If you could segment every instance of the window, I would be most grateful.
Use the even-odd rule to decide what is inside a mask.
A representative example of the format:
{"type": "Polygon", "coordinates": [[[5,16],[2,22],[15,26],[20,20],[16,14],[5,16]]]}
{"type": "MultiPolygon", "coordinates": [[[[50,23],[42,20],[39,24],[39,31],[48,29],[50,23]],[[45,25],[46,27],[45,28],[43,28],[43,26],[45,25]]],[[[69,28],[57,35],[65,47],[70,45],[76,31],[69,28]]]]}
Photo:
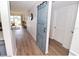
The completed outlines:
{"type": "Polygon", "coordinates": [[[21,16],[10,16],[11,25],[14,26],[18,27],[21,26],[21,16]]]}

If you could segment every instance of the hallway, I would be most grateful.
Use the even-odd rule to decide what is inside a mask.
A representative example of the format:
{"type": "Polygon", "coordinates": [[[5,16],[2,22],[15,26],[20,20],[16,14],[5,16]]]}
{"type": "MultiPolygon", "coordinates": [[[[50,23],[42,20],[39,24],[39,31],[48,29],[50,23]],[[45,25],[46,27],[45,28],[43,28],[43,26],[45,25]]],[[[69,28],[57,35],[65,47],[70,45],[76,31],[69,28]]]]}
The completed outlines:
{"type": "Polygon", "coordinates": [[[20,55],[22,56],[29,55],[42,55],[42,53],[36,45],[36,44],[33,38],[26,29],[21,28],[16,30],[15,29],[16,39],[16,43],[17,47],[16,45],[17,49],[17,55],[21,56],[20,55]]]}
{"type": "MultiPolygon", "coordinates": [[[[15,32],[16,36],[15,34],[16,38],[16,43],[17,51],[17,55],[20,56],[33,55],[44,55],[41,51],[36,45],[36,43],[32,36],[30,34],[26,29],[20,28],[18,29],[16,29],[15,32]]],[[[49,53],[47,55],[59,56],[61,55],[65,56],[63,55],[68,55],[68,49],[66,49],[63,47],[62,47],[60,43],[54,40],[50,39],[49,44],[49,51],[48,49],[49,53]]]]}
{"type": "MultiPolygon", "coordinates": [[[[33,55],[44,55],[41,51],[36,45],[36,43],[32,36],[30,34],[26,29],[20,28],[18,29],[16,29],[15,32],[16,36],[15,34],[16,38],[16,43],[17,51],[17,55],[20,56],[33,55]]],[[[53,56],[57,55],[55,56],[60,55],[58,56],[63,55],[68,55],[68,50],[62,47],[61,44],[54,40],[50,39],[49,44],[49,53],[46,55],[51,55],[53,56]]]]}

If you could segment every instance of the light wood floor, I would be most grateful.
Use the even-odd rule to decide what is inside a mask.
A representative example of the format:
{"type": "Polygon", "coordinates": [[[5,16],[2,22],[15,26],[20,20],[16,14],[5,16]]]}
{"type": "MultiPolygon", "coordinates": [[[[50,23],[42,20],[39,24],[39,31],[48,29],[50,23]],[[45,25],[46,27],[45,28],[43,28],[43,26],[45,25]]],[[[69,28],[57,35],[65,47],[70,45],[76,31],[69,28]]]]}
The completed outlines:
{"type": "Polygon", "coordinates": [[[28,55],[44,55],[42,53],[36,45],[36,44],[33,38],[26,29],[19,29],[21,30],[16,30],[16,34],[17,40],[16,38],[17,42],[16,40],[17,50],[17,55],[23,55],[21,56],[28,55]]]}
{"type": "Polygon", "coordinates": [[[63,47],[62,44],[61,44],[55,40],[53,39],[49,39],[49,50],[47,51],[49,51],[48,55],[61,56],[67,56],[69,51],[69,50],[63,47]]]}
{"type": "MultiPolygon", "coordinates": [[[[21,56],[30,55],[44,55],[41,51],[37,46],[35,40],[33,38],[26,29],[21,29],[23,28],[19,29],[15,31],[16,35],[16,43],[17,47],[16,45],[17,49],[17,55],[21,56]]],[[[49,53],[46,55],[67,55],[68,51],[68,50],[62,47],[61,46],[59,43],[54,40],[50,39],[49,48],[49,53]]]]}

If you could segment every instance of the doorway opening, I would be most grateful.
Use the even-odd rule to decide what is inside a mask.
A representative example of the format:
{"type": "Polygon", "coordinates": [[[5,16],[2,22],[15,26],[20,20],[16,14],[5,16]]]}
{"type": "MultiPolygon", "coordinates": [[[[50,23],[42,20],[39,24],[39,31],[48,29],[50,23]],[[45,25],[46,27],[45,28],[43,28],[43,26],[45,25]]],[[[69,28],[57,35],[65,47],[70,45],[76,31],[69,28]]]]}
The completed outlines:
{"type": "MultiPolygon", "coordinates": [[[[45,53],[46,47],[46,46],[47,41],[46,43],[47,38],[46,40],[47,35],[46,37],[47,33],[47,25],[48,9],[48,3],[47,1],[43,2],[43,0],[41,4],[41,2],[34,1],[36,2],[30,1],[32,2],[28,1],[29,2],[25,1],[12,1],[10,2],[11,6],[11,14],[21,15],[20,19],[21,19],[27,28],[25,29],[21,27],[19,30],[15,30],[15,34],[17,50],[17,55],[46,55],[41,51],[44,51],[45,53]],[[37,40],[38,40],[38,42],[34,41],[37,40]]],[[[70,45],[72,40],[72,36],[74,28],[76,16],[77,10],[77,4],[72,4],[71,5],[71,2],[62,2],[63,1],[59,2],[52,2],[52,12],[51,17],[50,32],[49,46],[49,50],[47,55],[68,55],[69,49],[70,49],[70,45]],[[70,3],[69,5],[66,3],[70,3]],[[65,3],[65,5],[63,4],[64,3],[65,3]]],[[[14,23],[13,22],[13,26],[14,24],[15,23],[16,26],[20,26],[16,20],[17,17],[13,18],[15,19],[14,23]]],[[[18,22],[21,23],[22,25],[22,22],[18,22]]]]}
{"type": "Polygon", "coordinates": [[[16,55],[43,55],[41,51],[37,45],[35,40],[36,38],[36,18],[37,16],[36,15],[37,11],[36,13],[37,9],[37,5],[41,3],[39,0],[39,2],[37,1],[10,1],[10,5],[11,9],[10,7],[11,11],[10,9],[11,16],[10,19],[11,17],[10,21],[11,19],[12,30],[14,31],[14,35],[12,35],[16,38],[14,39],[16,43],[16,55]],[[16,28],[20,27],[19,28],[19,29],[16,28]]]}

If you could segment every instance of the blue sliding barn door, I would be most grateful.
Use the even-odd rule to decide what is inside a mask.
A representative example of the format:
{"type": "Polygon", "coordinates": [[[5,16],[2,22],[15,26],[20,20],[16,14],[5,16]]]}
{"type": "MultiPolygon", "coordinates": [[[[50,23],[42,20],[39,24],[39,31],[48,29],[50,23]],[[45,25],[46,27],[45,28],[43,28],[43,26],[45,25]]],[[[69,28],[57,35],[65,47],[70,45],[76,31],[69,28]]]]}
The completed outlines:
{"type": "Polygon", "coordinates": [[[46,2],[44,2],[37,7],[37,44],[42,52],[45,53],[46,49],[46,39],[47,35],[46,37],[47,33],[47,20],[48,16],[47,18],[48,14],[48,2],[44,1],[46,2]]]}

